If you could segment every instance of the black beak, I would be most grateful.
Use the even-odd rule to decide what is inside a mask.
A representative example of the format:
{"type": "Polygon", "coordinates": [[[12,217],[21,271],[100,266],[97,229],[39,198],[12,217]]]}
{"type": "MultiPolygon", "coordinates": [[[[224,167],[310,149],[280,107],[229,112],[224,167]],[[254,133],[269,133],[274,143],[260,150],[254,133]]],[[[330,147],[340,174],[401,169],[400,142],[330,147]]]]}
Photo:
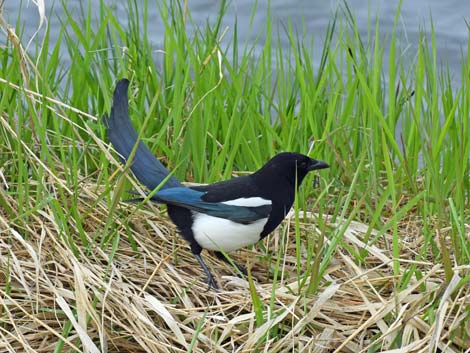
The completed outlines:
{"type": "Polygon", "coordinates": [[[329,168],[329,165],[323,161],[319,160],[311,159],[310,162],[310,164],[308,168],[309,171],[323,169],[329,168]]]}

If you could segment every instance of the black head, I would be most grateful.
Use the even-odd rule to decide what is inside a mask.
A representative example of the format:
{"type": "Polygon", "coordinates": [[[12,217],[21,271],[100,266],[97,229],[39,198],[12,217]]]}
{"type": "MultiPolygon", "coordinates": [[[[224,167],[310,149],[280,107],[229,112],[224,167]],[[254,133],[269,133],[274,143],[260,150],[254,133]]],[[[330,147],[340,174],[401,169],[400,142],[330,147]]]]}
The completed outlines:
{"type": "Polygon", "coordinates": [[[289,152],[282,153],[279,153],[270,160],[259,170],[252,175],[261,182],[274,179],[278,182],[281,181],[286,181],[290,184],[300,186],[304,178],[310,171],[328,168],[328,164],[322,161],[313,159],[305,155],[289,152]]]}

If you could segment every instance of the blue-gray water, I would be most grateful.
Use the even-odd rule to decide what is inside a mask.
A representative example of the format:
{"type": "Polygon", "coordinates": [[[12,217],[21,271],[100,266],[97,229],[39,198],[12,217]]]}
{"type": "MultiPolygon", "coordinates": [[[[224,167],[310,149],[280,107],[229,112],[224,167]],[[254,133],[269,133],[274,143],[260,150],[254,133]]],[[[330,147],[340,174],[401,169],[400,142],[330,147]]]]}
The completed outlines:
{"type": "MultiPolygon", "coordinates": [[[[432,15],[436,38],[438,62],[449,65],[454,82],[460,82],[462,53],[466,53],[467,42],[469,37],[466,21],[470,22],[470,0],[403,0],[399,26],[400,47],[407,48],[407,54],[412,58],[415,52],[420,31],[430,31],[430,19],[432,15]]],[[[319,61],[327,24],[331,20],[340,0],[271,0],[271,14],[275,30],[279,26],[282,35],[284,25],[289,21],[297,28],[299,33],[305,30],[306,39],[313,35],[315,46],[315,55],[313,59],[319,61]]],[[[380,24],[381,38],[386,39],[393,29],[394,19],[398,0],[350,0],[348,3],[356,19],[360,31],[365,37],[370,16],[374,25],[376,16],[380,24]]],[[[251,31],[249,24],[254,2],[250,0],[235,0],[230,4],[223,24],[233,29],[236,17],[238,24],[239,43],[254,41],[266,22],[266,1],[261,1],[255,13],[251,31]]],[[[4,16],[13,26],[20,10],[25,33],[24,44],[35,31],[39,22],[37,9],[31,1],[24,1],[20,9],[20,1],[6,0],[4,4],[4,16]]],[[[219,2],[214,0],[190,0],[189,4],[192,17],[196,25],[203,25],[217,16],[219,2]]],[[[46,12],[51,30],[52,41],[57,37],[60,24],[60,19],[63,14],[62,1],[46,1],[46,12]]],[[[149,1],[149,17],[151,21],[148,34],[155,46],[159,46],[163,28],[158,14],[157,1],[149,1]]],[[[117,17],[125,24],[126,16],[125,2],[113,1],[107,2],[113,7],[117,17]]],[[[78,16],[80,3],[87,3],[82,0],[67,0],[66,7],[78,16]]],[[[287,38],[281,36],[281,46],[288,46],[287,38]]],[[[144,0],[137,0],[138,4],[144,0]]],[[[5,40],[4,35],[0,42],[5,40]]]]}

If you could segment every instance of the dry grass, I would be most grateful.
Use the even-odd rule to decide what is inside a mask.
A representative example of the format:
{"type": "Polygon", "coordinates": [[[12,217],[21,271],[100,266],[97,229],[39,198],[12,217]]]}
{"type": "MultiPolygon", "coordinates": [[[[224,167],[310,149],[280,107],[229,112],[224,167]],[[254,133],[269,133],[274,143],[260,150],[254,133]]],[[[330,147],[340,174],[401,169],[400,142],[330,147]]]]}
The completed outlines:
{"type": "MultiPolygon", "coordinates": [[[[111,244],[104,251],[98,246],[81,247],[78,236],[74,245],[80,256],[75,256],[67,237],[60,233],[52,212],[47,207],[31,215],[25,229],[15,229],[0,208],[0,352],[52,352],[62,337],[66,337],[64,350],[71,352],[186,352],[191,345],[194,352],[250,352],[254,351],[285,352],[365,352],[369,349],[383,351],[399,346],[394,352],[419,352],[440,350],[448,352],[458,352],[470,348],[470,344],[456,338],[454,328],[462,324],[470,301],[470,287],[464,286],[451,296],[459,276],[447,286],[443,284],[443,269],[430,263],[415,263],[422,270],[422,278],[410,281],[410,285],[401,291],[397,289],[398,278],[393,276],[389,249],[391,240],[386,234],[374,247],[365,246],[361,240],[368,226],[352,222],[344,234],[344,241],[357,250],[365,248],[370,252],[364,264],[354,263],[344,247],[340,247],[323,279],[317,296],[307,297],[298,293],[294,240],[280,241],[281,235],[271,236],[267,243],[270,252],[283,252],[282,275],[274,289],[265,269],[275,265],[262,260],[257,250],[244,250],[234,256],[240,263],[250,263],[256,282],[256,289],[267,315],[263,325],[257,325],[248,282],[233,275],[232,269],[207,255],[208,263],[224,289],[219,292],[207,291],[203,274],[183,240],[175,234],[175,229],[165,216],[148,209],[139,210],[131,215],[127,204],[121,204],[122,208],[117,219],[120,236],[115,257],[110,262],[111,244]],[[138,247],[137,253],[129,246],[125,214],[130,215],[128,231],[132,233],[138,247]],[[433,325],[428,324],[429,306],[435,306],[433,325]],[[268,310],[274,293],[274,305],[268,310]]],[[[99,244],[108,217],[105,201],[92,208],[90,200],[98,198],[97,185],[81,185],[80,209],[87,218],[87,233],[92,244],[99,244]]],[[[413,255],[419,248],[418,227],[410,223],[402,226],[403,252],[403,268],[413,261],[413,255]]],[[[303,224],[303,236],[310,236],[316,229],[314,220],[303,224]]],[[[291,217],[284,223],[285,237],[294,236],[290,226],[291,217]]],[[[15,200],[3,194],[11,209],[19,209],[15,200]]],[[[463,276],[468,268],[455,268],[455,273],[463,276]]],[[[74,220],[70,218],[68,226],[74,230],[74,220]]]]}

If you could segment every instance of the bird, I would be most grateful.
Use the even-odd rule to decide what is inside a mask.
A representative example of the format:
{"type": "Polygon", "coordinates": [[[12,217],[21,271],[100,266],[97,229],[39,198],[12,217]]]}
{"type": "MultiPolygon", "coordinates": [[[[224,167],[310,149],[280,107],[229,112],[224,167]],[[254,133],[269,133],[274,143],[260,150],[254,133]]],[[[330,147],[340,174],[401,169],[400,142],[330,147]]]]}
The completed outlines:
{"type": "Polygon", "coordinates": [[[150,190],[159,189],[149,198],[153,203],[166,204],[168,216],[176,226],[179,232],[189,244],[192,253],[206,274],[208,289],[219,289],[217,282],[201,256],[202,249],[214,251],[217,258],[229,263],[233,263],[246,276],[245,268],[228,259],[226,254],[258,242],[277,228],[292,207],[297,189],[310,171],[324,169],[330,167],[326,162],[314,159],[302,154],[293,152],[282,152],[275,155],[267,163],[254,173],[206,185],[184,186],[152,153],[138,137],[130,119],[127,94],[130,81],[126,79],[122,79],[117,82],[113,96],[113,101],[109,117],[105,113],[103,120],[110,141],[118,153],[122,163],[126,164],[136,144],[137,146],[130,162],[130,168],[137,179],[150,190]]]}

